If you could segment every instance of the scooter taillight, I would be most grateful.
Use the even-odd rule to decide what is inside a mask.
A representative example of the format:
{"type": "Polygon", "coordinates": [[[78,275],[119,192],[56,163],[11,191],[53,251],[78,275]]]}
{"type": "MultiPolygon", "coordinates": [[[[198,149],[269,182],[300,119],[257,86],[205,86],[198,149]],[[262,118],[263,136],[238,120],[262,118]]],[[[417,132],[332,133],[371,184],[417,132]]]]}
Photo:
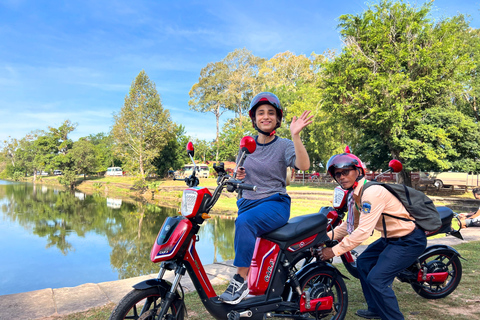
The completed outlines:
{"type": "Polygon", "coordinates": [[[189,220],[179,216],[174,217],[167,217],[159,233],[150,253],[150,260],[155,263],[162,261],[169,260],[176,255],[178,251],[184,242],[192,227],[192,224],[189,220]]]}

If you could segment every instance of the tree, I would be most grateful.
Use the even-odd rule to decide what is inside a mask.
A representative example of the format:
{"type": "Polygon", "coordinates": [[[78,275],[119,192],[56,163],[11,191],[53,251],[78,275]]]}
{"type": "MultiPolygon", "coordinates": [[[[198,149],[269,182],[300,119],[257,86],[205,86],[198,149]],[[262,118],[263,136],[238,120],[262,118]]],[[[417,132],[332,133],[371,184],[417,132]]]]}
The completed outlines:
{"type": "MultiPolygon", "coordinates": [[[[328,113],[321,109],[321,95],[322,91],[319,87],[319,82],[321,78],[321,70],[326,61],[326,56],[313,53],[308,57],[304,55],[296,55],[288,51],[277,55],[262,64],[259,73],[259,82],[263,84],[263,91],[271,91],[278,96],[282,104],[285,125],[277,129],[277,135],[290,138],[289,124],[294,116],[300,116],[305,110],[310,110],[314,116],[314,125],[305,128],[302,132],[302,139],[310,158],[313,170],[320,171],[334,152],[340,150],[340,138],[336,135],[341,129],[341,125],[337,122],[332,121],[328,113]]],[[[327,51],[327,57],[333,54],[327,51]]]]}
{"type": "Polygon", "coordinates": [[[77,123],[73,123],[68,119],[64,121],[64,122],[59,128],[49,127],[48,128],[50,132],[57,141],[58,143],[58,152],[64,155],[67,154],[68,150],[71,149],[73,142],[68,138],[68,134],[75,130],[78,125],[77,123]]]}
{"type": "Polygon", "coordinates": [[[152,161],[162,150],[174,134],[175,126],[170,117],[169,111],[164,109],[155,85],[149,78],[143,69],[132,83],[129,94],[125,98],[124,105],[119,113],[114,115],[114,125],[112,129],[112,134],[116,141],[116,150],[119,155],[132,170],[137,169],[144,180],[145,174],[153,170],[152,161]]]}
{"type": "Polygon", "coordinates": [[[99,133],[97,134],[91,134],[83,139],[90,141],[94,146],[96,155],[94,156],[97,160],[97,167],[95,168],[95,172],[102,172],[106,171],[108,167],[121,167],[122,165],[120,158],[114,156],[114,140],[112,136],[104,133],[99,133]]]}
{"type": "Polygon", "coordinates": [[[73,148],[70,150],[69,155],[72,159],[74,164],[75,170],[78,174],[83,174],[85,180],[86,174],[95,172],[97,165],[96,153],[95,146],[89,141],[85,139],[80,139],[74,143],[73,148]]]}
{"type": "Polygon", "coordinates": [[[198,83],[194,84],[189,93],[190,97],[192,98],[189,103],[191,109],[202,113],[211,112],[216,116],[216,139],[215,143],[217,148],[217,153],[216,160],[218,160],[219,146],[219,119],[222,114],[227,111],[226,102],[227,104],[227,87],[228,67],[222,62],[217,62],[215,63],[209,63],[206,67],[201,70],[201,74],[198,83]]]}
{"type": "Polygon", "coordinates": [[[251,124],[243,126],[240,125],[240,119],[238,118],[227,119],[222,129],[222,132],[220,136],[220,140],[219,147],[220,145],[219,159],[226,161],[236,161],[236,158],[239,151],[239,144],[242,137],[247,135],[254,136],[256,135],[256,132],[251,124]]]}
{"type": "Polygon", "coordinates": [[[470,54],[464,50],[467,44],[465,34],[469,28],[462,15],[434,22],[428,18],[433,2],[426,3],[417,9],[403,2],[394,2],[382,0],[359,15],[344,15],[339,18],[340,33],[345,44],[341,54],[325,66],[323,86],[323,109],[351,130],[345,140],[359,141],[361,145],[376,140],[378,146],[385,148],[375,153],[359,154],[365,161],[374,162],[373,156],[380,156],[383,160],[391,157],[401,160],[407,170],[402,176],[406,183],[410,184],[408,172],[421,163],[423,167],[434,166],[440,169],[446,169],[452,166],[449,158],[458,156],[458,152],[446,125],[427,121],[440,109],[448,113],[447,118],[457,117],[455,102],[463,93],[462,77],[474,67],[470,54]],[[360,139],[356,139],[356,135],[360,135],[360,139]]]}
{"type": "Polygon", "coordinates": [[[251,51],[244,48],[242,49],[236,49],[225,57],[221,62],[228,67],[228,78],[226,90],[227,90],[229,102],[227,104],[227,108],[235,112],[237,117],[240,119],[240,125],[243,126],[243,118],[248,112],[250,102],[254,95],[259,92],[261,84],[258,81],[258,74],[260,66],[264,61],[264,59],[254,56],[251,51]]]}
{"type": "Polygon", "coordinates": [[[153,162],[156,172],[159,176],[166,176],[169,170],[175,170],[180,168],[184,165],[186,153],[185,149],[189,139],[185,135],[185,127],[182,125],[180,125],[175,128],[175,134],[173,138],[168,141],[166,146],[162,150],[157,157],[154,158],[153,162]]]}

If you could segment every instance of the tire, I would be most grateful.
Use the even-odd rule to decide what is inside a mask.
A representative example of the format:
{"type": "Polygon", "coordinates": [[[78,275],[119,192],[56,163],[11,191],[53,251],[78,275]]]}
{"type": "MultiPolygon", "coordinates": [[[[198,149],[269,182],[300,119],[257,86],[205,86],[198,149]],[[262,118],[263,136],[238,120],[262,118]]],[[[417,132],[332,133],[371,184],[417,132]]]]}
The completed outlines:
{"type": "MultiPolygon", "coordinates": [[[[121,320],[125,319],[144,320],[151,320],[155,319],[155,315],[159,309],[165,295],[158,287],[152,287],[144,290],[135,289],[129,292],[119,303],[112,312],[109,320],[121,320]],[[141,309],[146,306],[145,310],[141,309]]],[[[178,312],[177,320],[184,320],[184,308],[182,308],[182,301],[179,296],[172,303],[168,311],[165,315],[164,319],[174,317],[178,312]]]]}
{"type": "Polygon", "coordinates": [[[459,257],[453,252],[448,250],[444,250],[439,252],[433,252],[421,258],[420,263],[422,267],[426,264],[428,273],[448,271],[449,275],[444,283],[438,284],[421,283],[417,282],[411,283],[412,288],[421,296],[428,299],[438,299],[446,297],[453,292],[461,281],[462,273],[462,266],[459,257]]]}
{"type": "Polygon", "coordinates": [[[344,256],[345,255],[342,255],[340,256],[343,264],[349,273],[351,275],[357,279],[359,279],[359,274],[357,268],[356,257],[355,255],[355,259],[353,262],[349,263],[344,256]]]}
{"type": "Polygon", "coordinates": [[[433,185],[438,189],[442,188],[443,186],[443,182],[440,180],[434,180],[434,181],[433,185]]]}
{"type": "MultiPolygon", "coordinates": [[[[310,298],[313,299],[333,295],[333,307],[330,313],[326,314],[319,314],[317,319],[343,320],[346,316],[348,305],[348,295],[346,286],[340,274],[334,270],[324,270],[317,268],[310,271],[304,276],[302,278],[300,285],[303,292],[310,291],[310,298]]],[[[315,312],[310,312],[311,316],[316,317],[315,312]]]]}

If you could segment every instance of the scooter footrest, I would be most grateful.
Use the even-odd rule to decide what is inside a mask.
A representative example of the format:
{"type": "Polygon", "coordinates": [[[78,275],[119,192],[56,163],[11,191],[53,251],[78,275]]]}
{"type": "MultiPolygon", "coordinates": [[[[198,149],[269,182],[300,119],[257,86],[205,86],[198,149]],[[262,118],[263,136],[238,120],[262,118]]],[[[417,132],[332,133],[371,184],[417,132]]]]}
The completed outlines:
{"type": "Polygon", "coordinates": [[[240,313],[239,313],[236,311],[232,311],[227,314],[227,319],[230,320],[240,320],[240,313]]]}

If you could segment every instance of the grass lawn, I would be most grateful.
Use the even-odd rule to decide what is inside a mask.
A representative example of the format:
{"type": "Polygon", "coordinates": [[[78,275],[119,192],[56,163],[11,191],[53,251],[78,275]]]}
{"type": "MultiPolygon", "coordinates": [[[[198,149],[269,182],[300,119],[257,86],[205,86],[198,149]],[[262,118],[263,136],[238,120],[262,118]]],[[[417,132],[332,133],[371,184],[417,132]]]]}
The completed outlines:
{"type": "MultiPolygon", "coordinates": [[[[480,319],[480,310],[479,305],[480,287],[478,284],[480,269],[479,263],[480,253],[478,250],[480,242],[477,241],[454,246],[466,260],[462,260],[463,272],[462,280],[460,284],[454,292],[445,298],[436,300],[431,300],[425,299],[415,294],[413,290],[409,284],[394,281],[393,286],[399,302],[400,308],[406,319],[413,320],[437,320],[441,319],[464,320],[469,320],[480,319]]],[[[366,304],[364,299],[359,281],[350,276],[350,280],[345,280],[348,291],[349,303],[347,315],[345,319],[362,319],[354,315],[356,310],[366,308],[366,304]]],[[[185,300],[188,312],[188,320],[211,320],[215,319],[207,313],[196,293],[190,293],[185,296],[185,300]]],[[[107,319],[114,306],[111,304],[101,308],[93,309],[87,312],[70,315],[51,319],[71,320],[90,319],[107,319]]],[[[348,273],[340,263],[335,265],[343,274],[348,275],[348,273]]],[[[215,287],[216,292],[222,292],[227,284],[215,287]]]]}

